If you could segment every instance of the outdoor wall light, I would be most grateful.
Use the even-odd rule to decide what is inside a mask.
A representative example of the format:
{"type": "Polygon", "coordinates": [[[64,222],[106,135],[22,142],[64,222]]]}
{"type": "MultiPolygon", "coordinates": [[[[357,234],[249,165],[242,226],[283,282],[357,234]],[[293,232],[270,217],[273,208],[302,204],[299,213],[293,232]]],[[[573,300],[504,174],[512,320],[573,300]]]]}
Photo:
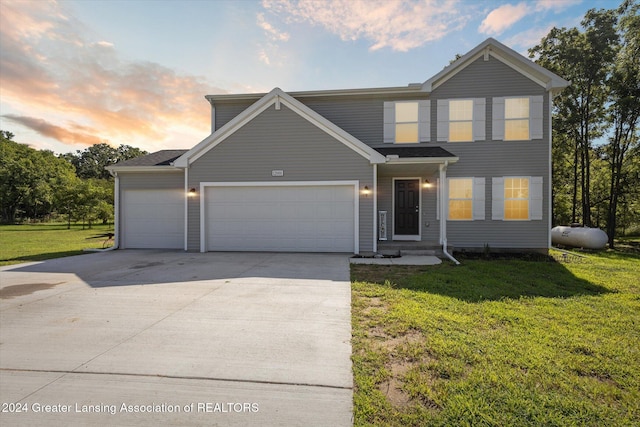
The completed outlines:
{"type": "Polygon", "coordinates": [[[368,186],[365,186],[363,190],[362,189],[362,193],[366,198],[370,194],[370,190],[368,186]]]}
{"type": "Polygon", "coordinates": [[[196,194],[196,189],[194,188],[190,188],[188,192],[188,196],[190,197],[194,197],[196,194]]]}
{"type": "Polygon", "coordinates": [[[425,188],[426,189],[431,188],[432,185],[428,179],[425,179],[423,183],[423,188],[425,188]]]}

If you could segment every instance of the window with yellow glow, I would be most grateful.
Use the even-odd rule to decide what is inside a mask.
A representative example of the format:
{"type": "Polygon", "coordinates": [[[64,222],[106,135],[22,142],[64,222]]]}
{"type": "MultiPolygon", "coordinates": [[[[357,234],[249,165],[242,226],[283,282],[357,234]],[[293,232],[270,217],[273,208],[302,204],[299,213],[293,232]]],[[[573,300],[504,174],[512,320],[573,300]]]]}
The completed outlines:
{"type": "Polygon", "coordinates": [[[505,178],[504,183],[504,218],[507,220],[525,220],[529,219],[529,178],[505,178]]]}
{"type": "Polygon", "coordinates": [[[399,102],[395,104],[395,121],[396,125],[395,132],[395,143],[418,143],[418,102],[399,102]]]}
{"type": "Polygon", "coordinates": [[[462,178],[464,179],[449,179],[449,200],[448,219],[453,220],[472,220],[472,215],[473,179],[462,178]]]}
{"type": "Polygon", "coordinates": [[[449,142],[467,142],[473,140],[473,100],[449,100],[449,142]]]}
{"type": "Polygon", "coordinates": [[[505,101],[505,140],[530,140],[529,129],[529,120],[530,116],[529,107],[529,98],[507,98],[505,101]]]}

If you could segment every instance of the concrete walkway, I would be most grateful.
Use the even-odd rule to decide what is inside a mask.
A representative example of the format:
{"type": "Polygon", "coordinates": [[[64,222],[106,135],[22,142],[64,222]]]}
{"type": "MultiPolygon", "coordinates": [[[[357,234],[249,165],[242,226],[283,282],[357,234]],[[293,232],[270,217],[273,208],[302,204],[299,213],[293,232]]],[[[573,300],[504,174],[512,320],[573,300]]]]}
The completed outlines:
{"type": "Polygon", "coordinates": [[[440,259],[434,256],[412,255],[405,255],[395,258],[350,258],[350,263],[355,264],[380,265],[412,265],[416,266],[425,265],[437,265],[443,263],[440,259]]]}
{"type": "Polygon", "coordinates": [[[349,266],[346,255],[203,253],[128,250],[94,254],[0,268],[0,401],[12,404],[10,413],[0,413],[0,425],[113,425],[348,426],[352,424],[352,394],[349,266]]]}

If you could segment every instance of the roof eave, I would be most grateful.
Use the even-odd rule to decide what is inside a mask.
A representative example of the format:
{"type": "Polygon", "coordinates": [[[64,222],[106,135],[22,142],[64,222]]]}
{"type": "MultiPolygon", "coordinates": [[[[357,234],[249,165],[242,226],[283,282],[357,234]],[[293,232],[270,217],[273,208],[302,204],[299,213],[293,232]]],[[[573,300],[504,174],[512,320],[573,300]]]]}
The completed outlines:
{"type": "MultiPolygon", "coordinates": [[[[368,88],[328,90],[301,91],[285,92],[290,96],[294,98],[306,98],[332,96],[348,96],[371,95],[388,95],[407,94],[421,92],[421,84],[410,84],[406,86],[396,87],[368,88]]],[[[261,98],[269,93],[246,93],[244,94],[220,94],[204,95],[209,102],[222,101],[247,101],[256,100],[261,98]]]]}
{"type": "Polygon", "coordinates": [[[152,166],[121,166],[114,165],[104,168],[110,172],[179,172],[183,169],[170,165],[152,166]]]}
{"type": "Polygon", "coordinates": [[[451,157],[400,157],[396,158],[396,157],[392,155],[386,157],[386,164],[439,164],[447,162],[454,163],[458,161],[459,157],[455,156],[451,157]]]}

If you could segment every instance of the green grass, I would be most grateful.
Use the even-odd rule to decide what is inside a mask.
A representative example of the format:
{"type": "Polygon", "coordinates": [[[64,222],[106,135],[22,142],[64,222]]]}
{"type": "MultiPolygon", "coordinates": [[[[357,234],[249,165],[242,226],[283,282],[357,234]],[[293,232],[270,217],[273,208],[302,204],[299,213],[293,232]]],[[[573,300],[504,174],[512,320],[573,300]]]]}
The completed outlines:
{"type": "Polygon", "coordinates": [[[587,255],[583,258],[571,256],[557,262],[510,260],[464,260],[460,267],[449,264],[425,267],[352,266],[352,301],[354,392],[354,425],[432,426],[628,426],[640,424],[640,254],[611,252],[587,255]]]}
{"type": "Polygon", "coordinates": [[[81,225],[72,224],[71,229],[67,230],[67,224],[46,224],[0,225],[0,266],[33,261],[39,261],[54,258],[82,254],[84,248],[102,248],[105,238],[100,236],[108,232],[113,232],[112,226],[100,225],[94,225],[92,229],[83,230],[81,225]]]}

